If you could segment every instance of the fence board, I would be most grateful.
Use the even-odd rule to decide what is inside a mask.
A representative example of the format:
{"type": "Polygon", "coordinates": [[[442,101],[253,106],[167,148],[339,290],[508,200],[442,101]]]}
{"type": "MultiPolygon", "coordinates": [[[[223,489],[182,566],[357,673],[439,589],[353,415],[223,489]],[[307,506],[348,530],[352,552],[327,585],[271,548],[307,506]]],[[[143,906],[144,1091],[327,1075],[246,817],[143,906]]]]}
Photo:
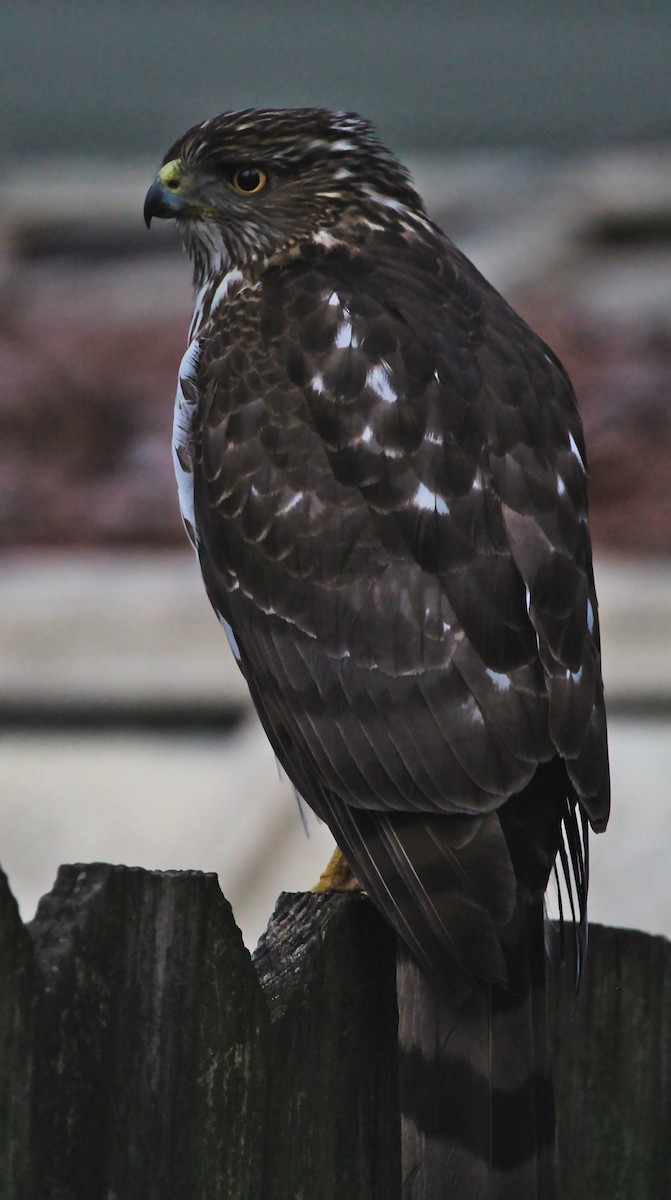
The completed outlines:
{"type": "Polygon", "coordinates": [[[263,1043],[268,1023],[264,1001],[249,958],[215,876],[196,873],[159,873],[95,864],[61,868],[54,891],[42,901],[30,928],[40,982],[32,1013],[34,1065],[30,1186],[27,1196],[63,1200],[197,1200],[256,1200],[260,1194],[265,1086],[263,1043]]]}
{"type": "Polygon", "coordinates": [[[32,1200],[29,1190],[31,1100],[32,1089],[34,1008],[37,992],[31,937],[21,922],[17,906],[4,875],[0,870],[0,1196],[18,1200],[32,1200]]]}
{"type": "Polygon", "coordinates": [[[565,1200],[656,1200],[671,1196],[671,941],[636,931],[592,925],[585,975],[576,998],[571,973],[553,965],[549,990],[558,1127],[560,1173],[565,1200]]]}
{"type": "Polygon", "coordinates": [[[254,957],[272,1016],[269,1135],[267,1140],[264,1200],[292,1200],[295,1196],[321,1200],[393,1200],[400,1195],[400,1164],[395,983],[395,941],[387,925],[364,897],[345,895],[286,894],[281,896],[272,922],[254,957]]]}

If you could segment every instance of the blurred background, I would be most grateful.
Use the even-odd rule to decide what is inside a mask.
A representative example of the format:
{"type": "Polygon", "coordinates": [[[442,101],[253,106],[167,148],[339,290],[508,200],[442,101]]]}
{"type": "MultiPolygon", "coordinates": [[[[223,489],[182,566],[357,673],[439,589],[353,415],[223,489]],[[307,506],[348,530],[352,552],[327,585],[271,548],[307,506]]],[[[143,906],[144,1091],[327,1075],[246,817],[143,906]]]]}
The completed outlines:
{"type": "Polygon", "coordinates": [[[201,586],[178,516],[170,453],[173,394],[191,309],[190,271],[171,227],[143,228],[143,196],[168,145],[191,124],[228,108],[309,105],[359,110],[376,122],[383,139],[407,161],[434,217],[562,357],[575,382],[585,421],[611,740],[614,811],[610,830],[593,844],[591,918],[671,934],[669,806],[671,789],[671,25],[665,0],[548,2],[304,2],[89,3],[25,0],[0,9],[0,79],[0,669],[0,858],[27,918],[62,861],[111,860],[161,869],[190,867],[216,871],[250,945],[265,925],[278,892],[311,886],[330,854],[331,837],[309,817],[307,839],[289,785],[281,779],[201,586]]]}

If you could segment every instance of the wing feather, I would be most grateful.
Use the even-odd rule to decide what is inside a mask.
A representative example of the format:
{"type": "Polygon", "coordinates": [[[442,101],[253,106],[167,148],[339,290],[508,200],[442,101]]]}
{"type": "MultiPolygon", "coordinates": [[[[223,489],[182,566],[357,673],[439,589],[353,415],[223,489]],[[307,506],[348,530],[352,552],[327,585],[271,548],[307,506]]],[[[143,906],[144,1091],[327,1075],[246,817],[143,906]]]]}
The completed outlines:
{"type": "Polygon", "coordinates": [[[203,340],[197,368],[201,422],[195,432],[195,508],[203,573],[212,604],[233,629],[243,669],[277,757],[307,801],[328,821],[360,877],[422,963],[444,976],[461,963],[461,979],[502,979],[502,938],[515,901],[515,876],[498,816],[517,794],[528,795],[543,764],[563,760],[563,817],[552,798],[549,874],[558,846],[552,838],[578,798],[597,828],[607,817],[607,765],[595,597],[588,535],[584,451],[571,384],[544,346],[447,241],[436,236],[433,256],[409,238],[406,254],[304,252],[226,313],[203,340]]]}

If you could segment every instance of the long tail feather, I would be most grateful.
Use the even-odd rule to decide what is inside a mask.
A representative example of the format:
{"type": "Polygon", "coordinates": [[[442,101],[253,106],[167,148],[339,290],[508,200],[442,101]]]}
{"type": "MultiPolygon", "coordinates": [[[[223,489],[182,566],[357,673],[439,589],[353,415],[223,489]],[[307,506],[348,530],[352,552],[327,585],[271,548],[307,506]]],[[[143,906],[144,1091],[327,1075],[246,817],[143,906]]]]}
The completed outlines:
{"type": "Polygon", "coordinates": [[[490,985],[479,988],[464,1003],[457,1003],[430,980],[402,946],[399,951],[398,986],[403,1152],[403,1200],[556,1200],[554,1172],[554,1112],[547,1046],[544,985],[544,944],[541,906],[534,906],[520,921],[516,939],[506,948],[509,986],[490,985]]]}

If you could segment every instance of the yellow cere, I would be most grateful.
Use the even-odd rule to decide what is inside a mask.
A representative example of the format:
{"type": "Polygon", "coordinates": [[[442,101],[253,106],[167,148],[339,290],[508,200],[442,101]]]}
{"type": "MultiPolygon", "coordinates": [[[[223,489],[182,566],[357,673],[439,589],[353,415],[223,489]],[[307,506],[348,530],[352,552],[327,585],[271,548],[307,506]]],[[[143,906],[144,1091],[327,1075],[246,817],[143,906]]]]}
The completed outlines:
{"type": "Polygon", "coordinates": [[[180,183],[182,170],[180,159],[175,159],[165,164],[160,170],[158,174],[158,178],[164,186],[171,187],[173,191],[180,183]]]}

